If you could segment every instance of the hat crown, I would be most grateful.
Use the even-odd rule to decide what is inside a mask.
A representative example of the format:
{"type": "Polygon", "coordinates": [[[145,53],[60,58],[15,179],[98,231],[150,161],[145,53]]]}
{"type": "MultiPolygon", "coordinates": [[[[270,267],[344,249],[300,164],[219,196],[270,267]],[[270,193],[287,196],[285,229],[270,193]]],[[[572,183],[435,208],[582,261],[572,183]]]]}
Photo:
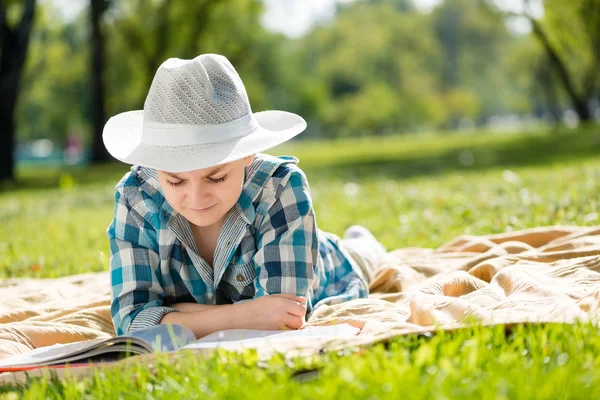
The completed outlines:
{"type": "Polygon", "coordinates": [[[161,64],[153,80],[144,105],[144,121],[168,124],[193,125],[214,125],[223,124],[251,114],[251,110],[247,94],[242,81],[232,65],[226,57],[215,54],[203,54],[191,60],[184,60],[176,58],[170,58],[161,64]]]}

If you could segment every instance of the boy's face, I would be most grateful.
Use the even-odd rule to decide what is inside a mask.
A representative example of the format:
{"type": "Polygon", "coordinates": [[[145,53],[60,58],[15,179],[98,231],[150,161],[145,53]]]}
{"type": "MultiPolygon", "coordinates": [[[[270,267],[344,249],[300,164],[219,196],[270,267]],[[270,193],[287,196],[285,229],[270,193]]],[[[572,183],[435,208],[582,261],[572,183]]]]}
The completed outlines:
{"type": "Polygon", "coordinates": [[[181,173],[173,173],[157,170],[160,185],[166,199],[173,209],[186,218],[191,223],[199,227],[209,227],[225,218],[228,212],[237,202],[243,187],[245,167],[251,164],[254,159],[253,155],[242,159],[225,164],[181,173]]]}

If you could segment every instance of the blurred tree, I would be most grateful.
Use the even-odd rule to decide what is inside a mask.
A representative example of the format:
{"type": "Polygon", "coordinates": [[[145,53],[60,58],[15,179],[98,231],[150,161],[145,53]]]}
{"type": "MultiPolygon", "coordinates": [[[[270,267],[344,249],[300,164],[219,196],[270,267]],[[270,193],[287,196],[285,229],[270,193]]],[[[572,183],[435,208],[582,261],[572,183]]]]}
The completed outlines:
{"type": "MultiPolygon", "coordinates": [[[[19,102],[16,113],[19,138],[23,139],[49,138],[61,147],[68,133],[80,134],[92,150],[96,139],[96,148],[104,151],[101,135],[104,121],[95,135],[93,131],[93,86],[99,82],[93,78],[93,50],[90,23],[91,6],[73,20],[65,20],[50,2],[37,5],[35,28],[21,90],[23,101],[19,102]]],[[[214,5],[210,19],[203,29],[216,33],[196,37],[185,44],[180,40],[183,36],[192,37],[196,29],[192,17],[186,15],[186,3],[180,0],[170,6],[170,24],[173,31],[166,43],[167,49],[159,63],[170,57],[192,58],[202,52],[214,52],[228,55],[244,79],[254,110],[268,109],[273,101],[280,101],[282,96],[277,84],[280,69],[286,67],[275,60],[284,42],[284,37],[271,34],[261,27],[259,19],[262,9],[260,2],[253,0],[230,0],[214,5]]],[[[147,78],[139,66],[142,60],[136,48],[132,50],[119,29],[120,18],[129,18],[131,23],[138,24],[143,31],[135,34],[143,36],[147,27],[142,20],[136,20],[134,15],[123,15],[115,8],[123,6],[122,2],[116,2],[104,12],[101,25],[106,39],[104,73],[106,111],[111,114],[142,107],[149,83],[155,71],[147,78]]]]}
{"type": "Polygon", "coordinates": [[[65,22],[61,17],[60,12],[48,3],[37,4],[35,28],[31,35],[31,42],[20,89],[20,100],[16,110],[17,139],[23,141],[42,138],[48,138],[61,147],[68,132],[76,132],[82,139],[88,136],[91,117],[90,113],[91,93],[90,86],[89,37],[89,27],[88,18],[78,18],[73,21],[65,22]]]}
{"type": "Polygon", "coordinates": [[[432,24],[443,53],[443,69],[439,91],[448,113],[447,127],[457,128],[462,120],[467,119],[472,120],[476,119],[483,120],[489,116],[503,111],[505,104],[502,92],[509,82],[502,82],[503,78],[501,70],[502,66],[498,61],[502,59],[505,43],[510,39],[502,17],[479,0],[446,0],[432,11],[432,24]]]}
{"type": "Polygon", "coordinates": [[[544,120],[555,126],[561,119],[561,109],[564,102],[564,96],[560,96],[559,83],[555,78],[550,61],[534,36],[530,35],[523,35],[516,38],[505,51],[512,56],[502,58],[502,69],[510,78],[513,85],[511,92],[512,99],[510,104],[519,105],[518,110],[522,113],[531,112],[536,118],[544,120]]]}
{"type": "MultiPolygon", "coordinates": [[[[538,40],[557,77],[581,121],[590,121],[592,117],[589,106],[593,98],[597,93],[598,82],[600,81],[600,0],[575,0],[571,1],[553,0],[543,0],[544,12],[543,17],[538,19],[532,13],[529,6],[529,0],[523,0],[525,5],[525,11],[518,15],[527,18],[531,25],[533,33],[538,40]]],[[[509,18],[515,15],[508,13],[509,18]]]]}
{"type": "MultiPolygon", "coordinates": [[[[142,108],[144,99],[156,71],[162,62],[171,57],[186,58],[192,58],[198,55],[199,43],[209,35],[208,27],[216,9],[223,3],[227,3],[230,12],[236,11],[232,4],[233,0],[200,0],[192,2],[180,0],[126,0],[115,3],[109,10],[111,23],[111,39],[117,39],[118,44],[111,58],[121,63],[125,63],[135,77],[138,87],[144,90],[136,90],[137,100],[136,108],[142,108]]],[[[230,39],[234,38],[226,33],[232,26],[220,26],[218,31],[210,32],[210,35],[223,35],[230,39]]]]}
{"type": "MultiPolygon", "coordinates": [[[[552,71],[552,60],[547,57],[540,57],[534,70],[534,80],[537,84],[537,89],[541,92],[539,96],[535,96],[539,99],[545,99],[545,106],[543,107],[552,117],[553,122],[556,126],[561,120],[560,102],[557,90],[556,79],[554,79],[552,71]]],[[[537,107],[536,110],[537,111],[542,107],[537,107]]],[[[538,114],[537,117],[544,117],[538,114]]]]}
{"type": "Polygon", "coordinates": [[[592,120],[589,105],[597,87],[600,77],[600,0],[579,0],[569,2],[550,0],[545,3],[546,9],[546,16],[540,21],[530,17],[534,33],[542,44],[564,87],[580,120],[587,121],[592,120]]]}
{"type": "Polygon", "coordinates": [[[104,37],[101,24],[103,15],[110,4],[110,0],[91,0],[89,13],[90,17],[92,50],[91,57],[91,85],[92,93],[91,97],[92,141],[91,151],[92,157],[92,162],[102,162],[109,159],[109,155],[103,143],[102,135],[105,122],[104,85],[104,37]]]}
{"type": "MultiPolygon", "coordinates": [[[[106,7],[108,0],[90,0],[88,9],[73,21],[64,19],[47,1],[37,6],[35,26],[16,112],[19,138],[47,137],[59,142],[74,129],[85,132],[87,139],[96,140],[95,148],[104,152],[100,134],[105,121],[101,110],[92,105],[104,82],[104,104],[107,115],[141,108],[158,65],[169,57],[192,58],[199,54],[211,52],[227,55],[243,78],[254,111],[277,108],[299,113],[309,121],[308,134],[313,136],[383,133],[397,131],[463,127],[486,122],[488,117],[505,113],[535,113],[546,118],[548,111],[558,114],[569,98],[557,85],[556,60],[548,56],[536,35],[519,35],[507,28],[505,17],[483,0],[444,0],[430,13],[424,14],[415,9],[410,0],[368,0],[340,3],[336,17],[328,24],[321,25],[304,37],[292,39],[268,31],[260,24],[264,4],[259,0],[123,0],[106,7]],[[104,47],[98,45],[101,32],[105,37],[104,47]],[[100,69],[103,50],[104,72],[100,69]]],[[[588,101],[599,89],[593,67],[598,65],[591,30],[581,21],[580,8],[553,0],[546,0],[546,14],[539,22],[551,45],[565,65],[577,95],[589,91],[588,101]]],[[[23,2],[1,0],[15,5],[14,10],[21,11],[23,2]]],[[[596,2],[600,0],[575,0],[577,4],[596,2]]]]}
{"type": "Polygon", "coordinates": [[[206,34],[198,41],[195,55],[202,53],[216,53],[225,55],[235,67],[244,82],[253,110],[258,111],[272,108],[275,104],[280,105],[287,101],[288,94],[282,85],[282,77],[291,63],[283,54],[288,43],[281,35],[275,35],[267,31],[261,25],[260,18],[263,11],[263,5],[261,1],[253,0],[229,0],[214,7],[212,17],[207,23],[206,30],[215,34],[206,34]]]}
{"type": "Polygon", "coordinates": [[[14,159],[13,154],[15,130],[14,113],[19,93],[19,85],[28,48],[30,35],[32,29],[35,12],[36,0],[30,0],[18,1],[14,0],[0,0],[0,95],[1,101],[0,108],[0,181],[5,179],[14,180],[14,159]],[[17,18],[20,11],[20,19],[17,18]]]}
{"type": "Polygon", "coordinates": [[[412,2],[401,0],[368,0],[339,6],[338,14],[331,24],[317,29],[300,41],[299,51],[302,55],[291,70],[303,90],[299,90],[301,110],[323,123],[322,128],[330,135],[444,128],[455,128],[468,124],[485,123],[488,117],[505,112],[523,111],[526,97],[507,72],[506,51],[517,39],[509,33],[501,16],[481,0],[445,0],[429,14],[420,13],[412,6],[412,2]]]}
{"type": "Polygon", "coordinates": [[[444,116],[435,109],[440,104],[433,99],[440,68],[439,48],[428,21],[428,16],[412,11],[400,11],[392,1],[379,1],[371,3],[357,2],[343,8],[330,26],[319,28],[304,39],[302,70],[298,73],[300,84],[314,89],[312,100],[315,109],[311,111],[322,121],[324,129],[329,135],[379,133],[403,128],[413,129],[444,116]]]}
{"type": "Polygon", "coordinates": [[[398,11],[402,12],[406,12],[415,11],[414,6],[412,0],[366,0],[367,3],[374,4],[388,4],[395,8],[398,11]]]}
{"type": "Polygon", "coordinates": [[[107,57],[110,61],[107,66],[107,110],[110,115],[127,110],[143,108],[143,104],[154,75],[160,64],[168,58],[173,57],[190,59],[202,53],[214,52],[228,57],[243,78],[253,105],[264,106],[269,103],[269,91],[265,89],[263,79],[277,79],[269,63],[275,56],[279,40],[264,30],[260,23],[260,17],[263,10],[262,2],[258,0],[201,0],[190,3],[184,0],[124,0],[116,3],[106,13],[107,33],[107,57]]]}

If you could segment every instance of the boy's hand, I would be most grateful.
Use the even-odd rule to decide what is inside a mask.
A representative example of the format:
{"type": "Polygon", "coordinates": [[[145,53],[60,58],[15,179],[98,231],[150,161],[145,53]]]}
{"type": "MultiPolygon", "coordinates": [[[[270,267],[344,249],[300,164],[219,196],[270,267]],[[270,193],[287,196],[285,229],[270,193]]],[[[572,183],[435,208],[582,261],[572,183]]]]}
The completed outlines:
{"type": "Polygon", "coordinates": [[[286,294],[265,295],[238,305],[239,314],[245,328],[251,329],[274,330],[297,329],[301,328],[305,321],[306,307],[303,303],[307,300],[304,297],[286,294]]]}

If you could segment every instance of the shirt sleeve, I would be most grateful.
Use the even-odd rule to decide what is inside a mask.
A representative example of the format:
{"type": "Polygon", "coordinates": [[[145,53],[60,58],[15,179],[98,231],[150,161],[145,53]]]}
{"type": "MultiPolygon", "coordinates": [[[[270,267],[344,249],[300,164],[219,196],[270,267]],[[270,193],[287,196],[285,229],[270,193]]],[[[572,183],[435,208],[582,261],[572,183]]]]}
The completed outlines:
{"type": "Polygon", "coordinates": [[[115,205],[114,218],[107,230],[110,246],[111,294],[112,294],[111,315],[117,335],[122,335],[129,332],[159,324],[166,313],[180,311],[176,309],[163,306],[164,291],[156,275],[160,260],[158,253],[154,249],[158,248],[156,240],[149,232],[154,232],[154,228],[129,205],[119,188],[115,196],[115,205]]]}
{"type": "Polygon", "coordinates": [[[302,171],[298,170],[293,170],[283,188],[277,191],[275,201],[268,211],[261,224],[257,233],[257,251],[253,258],[255,265],[257,276],[254,282],[255,290],[255,298],[269,294],[287,293],[306,297],[309,305],[311,289],[316,279],[315,270],[318,260],[318,243],[316,223],[307,181],[302,171]]]}

